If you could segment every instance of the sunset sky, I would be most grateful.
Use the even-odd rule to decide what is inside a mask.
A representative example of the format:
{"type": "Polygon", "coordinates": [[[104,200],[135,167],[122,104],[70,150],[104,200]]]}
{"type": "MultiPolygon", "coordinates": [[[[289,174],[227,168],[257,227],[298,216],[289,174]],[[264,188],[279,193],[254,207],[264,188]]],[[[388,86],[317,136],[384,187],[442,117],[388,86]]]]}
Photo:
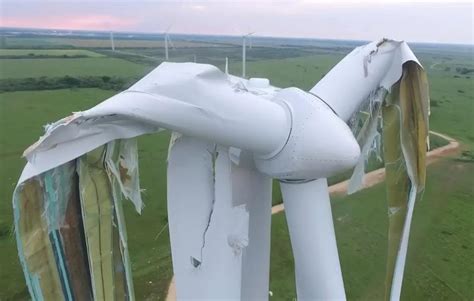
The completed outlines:
{"type": "Polygon", "coordinates": [[[473,29],[474,1],[415,1],[391,0],[387,1],[357,0],[321,0],[241,1],[197,1],[105,0],[99,1],[79,0],[0,0],[1,19],[0,27],[23,27],[69,29],[80,29],[112,31],[162,32],[171,26],[171,32],[181,33],[237,35],[252,31],[261,36],[299,37],[318,38],[375,40],[381,37],[387,37],[411,41],[474,44],[473,29]]]}

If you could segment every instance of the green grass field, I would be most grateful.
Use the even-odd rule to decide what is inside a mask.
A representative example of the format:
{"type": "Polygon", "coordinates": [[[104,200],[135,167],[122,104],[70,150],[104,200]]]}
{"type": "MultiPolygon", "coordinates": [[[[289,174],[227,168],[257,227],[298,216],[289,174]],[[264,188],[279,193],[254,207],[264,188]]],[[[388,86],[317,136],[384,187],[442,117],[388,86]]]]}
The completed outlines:
{"type": "MultiPolygon", "coordinates": [[[[297,87],[304,90],[309,90],[344,56],[337,54],[334,55],[322,54],[310,56],[284,59],[249,62],[247,68],[249,76],[258,77],[268,77],[273,85],[281,87],[297,87]]],[[[241,64],[235,63],[229,67],[234,74],[241,74],[241,64]]]]}
{"type": "MultiPolygon", "coordinates": [[[[468,74],[460,76],[455,67],[473,65],[465,54],[453,53],[424,53],[419,57],[429,73],[432,99],[431,129],[453,136],[463,143],[464,155],[436,163],[429,168],[427,189],[423,201],[416,206],[403,294],[405,300],[470,300],[474,299],[473,286],[474,265],[473,198],[472,178],[474,167],[471,158],[474,147],[473,123],[471,119],[474,97],[472,80],[468,74]]],[[[43,133],[42,126],[77,111],[86,109],[116,93],[97,89],[50,90],[0,93],[0,240],[0,300],[23,300],[28,298],[23,276],[17,257],[16,244],[11,232],[12,220],[11,195],[24,164],[21,153],[43,133]]],[[[165,294],[172,272],[168,233],[167,228],[157,236],[167,223],[166,202],[166,162],[169,134],[164,133],[139,137],[140,172],[145,208],[141,216],[137,215],[130,204],[126,203],[126,217],[133,274],[137,300],[161,300],[165,294]]],[[[349,197],[333,199],[333,212],[347,296],[352,300],[379,300],[383,291],[387,218],[383,183],[349,197]]],[[[22,59],[0,60],[0,79],[11,78],[103,75],[129,77],[144,75],[152,66],[108,57],[73,59],[22,59]]],[[[295,86],[304,89],[310,89],[342,56],[339,51],[332,54],[314,53],[309,55],[272,59],[278,52],[271,50],[266,60],[263,53],[259,53],[260,58],[249,61],[247,70],[250,76],[268,77],[273,85],[284,87],[295,86]]],[[[271,300],[291,300],[295,299],[293,261],[284,214],[276,214],[272,221],[271,289],[274,294],[271,300]]],[[[56,41],[27,38],[8,38],[9,47],[14,42],[23,47],[36,43],[42,47],[55,47],[60,44],[56,41]]],[[[241,63],[236,59],[230,62],[230,73],[240,75],[241,63]]],[[[282,202],[278,187],[274,184],[274,203],[282,202]]],[[[208,57],[219,64],[223,57],[208,57]]],[[[142,49],[136,49],[135,53],[148,54],[142,49]]]]}
{"type": "Polygon", "coordinates": [[[43,76],[54,77],[64,76],[68,75],[73,76],[91,76],[95,75],[120,76],[127,76],[129,77],[145,75],[150,69],[146,67],[126,61],[114,58],[100,58],[56,59],[53,58],[49,59],[24,59],[20,60],[14,59],[0,59],[0,79],[11,78],[20,78],[39,77],[43,76]]]}
{"type": "Polygon", "coordinates": [[[0,56],[27,56],[31,55],[38,56],[44,55],[51,56],[59,56],[57,57],[66,56],[76,56],[78,55],[90,57],[103,57],[104,55],[91,51],[82,49],[0,49],[0,56]]]}
{"type": "MultiPolygon", "coordinates": [[[[109,39],[93,38],[81,38],[59,37],[43,37],[39,38],[11,37],[7,37],[5,41],[6,45],[10,48],[27,48],[25,47],[41,48],[111,48],[111,43],[109,39]]],[[[148,39],[121,39],[116,37],[114,43],[116,48],[151,48],[164,47],[164,42],[162,38],[148,39]]],[[[175,47],[209,47],[214,46],[217,44],[211,43],[184,41],[177,40],[172,42],[175,47]]]]}
{"type": "Polygon", "coordinates": [[[7,47],[16,49],[19,48],[23,49],[24,48],[55,48],[55,43],[50,41],[50,39],[42,37],[5,37],[4,43],[3,47],[7,46],[7,47]]]}
{"type": "MultiPolygon", "coordinates": [[[[54,44],[61,45],[68,45],[81,48],[111,48],[111,42],[107,39],[89,39],[67,38],[50,38],[49,41],[54,44]]],[[[115,48],[160,48],[164,47],[164,43],[163,39],[146,40],[126,39],[121,39],[115,38],[114,42],[115,48]]],[[[187,41],[173,41],[173,45],[176,47],[209,47],[208,43],[193,42],[187,41]]]]}

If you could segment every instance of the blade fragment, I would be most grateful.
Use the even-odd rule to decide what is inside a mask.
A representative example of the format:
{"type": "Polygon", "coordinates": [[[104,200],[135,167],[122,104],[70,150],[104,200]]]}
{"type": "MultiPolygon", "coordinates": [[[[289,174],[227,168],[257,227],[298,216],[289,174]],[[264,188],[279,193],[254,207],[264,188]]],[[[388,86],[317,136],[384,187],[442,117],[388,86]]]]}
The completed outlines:
{"type": "Polygon", "coordinates": [[[392,300],[399,300],[401,291],[408,244],[411,221],[415,202],[421,198],[424,189],[426,176],[426,157],[428,133],[428,119],[429,105],[428,84],[426,74],[422,68],[417,64],[411,62],[404,64],[402,78],[392,89],[386,100],[386,104],[383,108],[383,130],[384,152],[387,192],[387,200],[389,211],[389,233],[385,298],[392,300]]]}

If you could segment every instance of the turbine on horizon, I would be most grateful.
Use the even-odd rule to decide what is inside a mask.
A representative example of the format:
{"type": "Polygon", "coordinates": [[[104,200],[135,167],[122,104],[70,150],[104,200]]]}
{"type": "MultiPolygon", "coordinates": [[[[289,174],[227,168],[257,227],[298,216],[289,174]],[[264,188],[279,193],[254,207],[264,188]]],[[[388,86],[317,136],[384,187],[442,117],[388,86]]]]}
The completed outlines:
{"type": "Polygon", "coordinates": [[[169,46],[170,44],[172,48],[175,49],[174,45],[171,39],[169,33],[169,31],[171,27],[170,25],[164,33],[164,37],[165,51],[165,60],[168,61],[169,59],[169,46]]]}
{"type": "MultiPolygon", "coordinates": [[[[242,36],[242,77],[245,78],[246,78],[246,41],[248,38],[250,42],[251,40],[250,36],[254,34],[254,32],[250,32],[242,36]]],[[[251,46],[251,41],[250,44],[251,46]]]]}
{"type": "Polygon", "coordinates": [[[229,74],[228,61],[228,57],[226,57],[225,60],[225,73],[228,74],[229,74]]]}
{"type": "Polygon", "coordinates": [[[114,51],[115,51],[114,36],[113,32],[111,30],[110,34],[111,50],[114,51]]]}

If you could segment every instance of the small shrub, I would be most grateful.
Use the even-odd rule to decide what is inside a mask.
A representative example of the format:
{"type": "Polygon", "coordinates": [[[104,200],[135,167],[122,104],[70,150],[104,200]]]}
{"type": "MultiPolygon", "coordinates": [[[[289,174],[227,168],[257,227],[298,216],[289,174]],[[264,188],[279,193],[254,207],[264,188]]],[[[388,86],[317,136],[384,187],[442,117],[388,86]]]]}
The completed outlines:
{"type": "Polygon", "coordinates": [[[10,227],[8,225],[4,224],[0,224],[0,239],[3,239],[9,236],[10,232],[10,227]]]}
{"type": "Polygon", "coordinates": [[[455,159],[457,161],[461,162],[470,163],[474,162],[474,153],[470,151],[463,151],[460,157],[455,159]]]}

